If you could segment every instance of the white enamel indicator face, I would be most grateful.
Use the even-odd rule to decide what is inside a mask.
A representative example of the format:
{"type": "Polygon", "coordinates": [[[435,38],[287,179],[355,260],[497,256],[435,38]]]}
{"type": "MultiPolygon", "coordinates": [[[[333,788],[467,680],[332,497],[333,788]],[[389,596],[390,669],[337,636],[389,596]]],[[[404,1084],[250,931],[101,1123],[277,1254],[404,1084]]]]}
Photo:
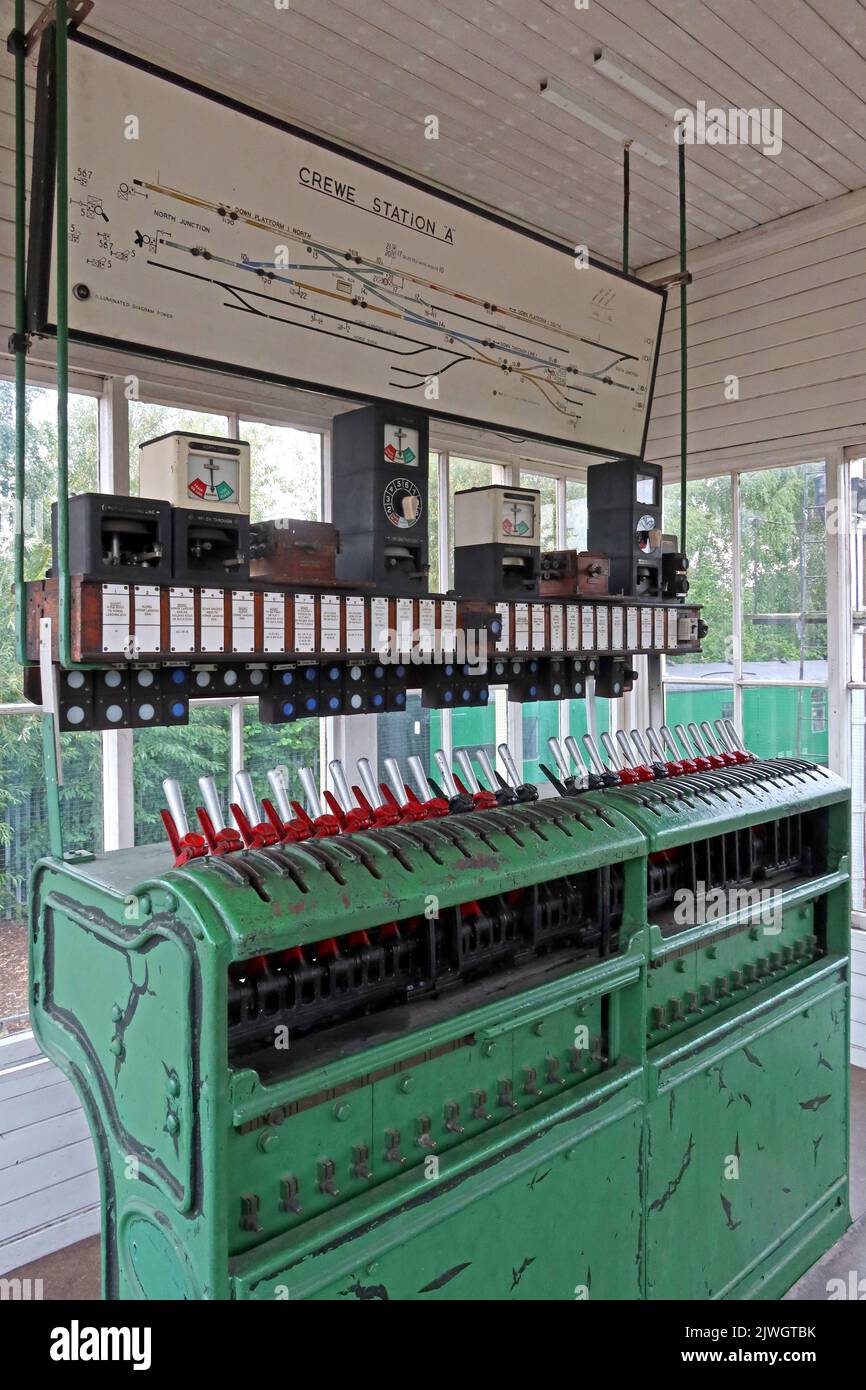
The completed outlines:
{"type": "Polygon", "coordinates": [[[238,504],[238,474],[239,464],[236,458],[213,456],[207,454],[190,452],[187,457],[187,496],[201,505],[212,505],[219,508],[238,504]]]}
{"type": "Polygon", "coordinates": [[[417,429],[386,423],[384,427],[384,459],[387,463],[413,467],[418,465],[419,451],[419,433],[417,429]]]}
{"type": "Polygon", "coordinates": [[[532,539],[535,535],[535,502],[529,499],[505,498],[502,505],[501,531],[502,537],[514,539],[532,539]]]}

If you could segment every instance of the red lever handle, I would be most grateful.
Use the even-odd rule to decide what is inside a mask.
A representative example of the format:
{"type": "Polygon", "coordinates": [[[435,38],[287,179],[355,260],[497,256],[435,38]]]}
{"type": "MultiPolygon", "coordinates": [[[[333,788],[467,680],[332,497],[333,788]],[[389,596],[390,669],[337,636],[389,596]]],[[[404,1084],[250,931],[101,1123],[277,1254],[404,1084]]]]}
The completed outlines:
{"type": "Polygon", "coordinates": [[[195,832],[188,832],[181,837],[173,818],[168,810],[162,809],[160,813],[175,859],[174,867],[180,867],[195,858],[206,857],[208,852],[207,843],[203,836],[195,832]]]}

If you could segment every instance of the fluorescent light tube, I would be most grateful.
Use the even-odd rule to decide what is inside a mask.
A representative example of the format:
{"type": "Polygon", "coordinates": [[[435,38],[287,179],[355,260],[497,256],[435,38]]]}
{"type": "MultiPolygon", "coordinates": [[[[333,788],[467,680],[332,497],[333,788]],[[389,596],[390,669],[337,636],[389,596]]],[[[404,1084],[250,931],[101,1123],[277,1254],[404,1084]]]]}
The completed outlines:
{"type": "Polygon", "coordinates": [[[671,120],[675,119],[677,111],[685,108],[675,106],[671,101],[649,87],[639,78],[604,56],[603,50],[595,50],[593,61],[595,70],[614,83],[671,120]]]}
{"type": "Polygon", "coordinates": [[[667,166],[668,160],[640,143],[633,140],[623,132],[582,107],[574,101],[567,89],[547,79],[541,79],[540,90],[543,97],[591,127],[622,144],[630,142],[630,153],[638,155],[657,166],[667,166]]]}

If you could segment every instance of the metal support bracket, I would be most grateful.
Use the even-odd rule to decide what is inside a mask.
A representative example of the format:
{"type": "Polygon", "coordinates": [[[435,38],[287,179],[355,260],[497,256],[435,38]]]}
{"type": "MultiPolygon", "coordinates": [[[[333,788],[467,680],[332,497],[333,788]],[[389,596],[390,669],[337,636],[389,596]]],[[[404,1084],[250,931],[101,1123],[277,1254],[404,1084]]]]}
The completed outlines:
{"type": "Polygon", "coordinates": [[[663,289],[692,284],[693,278],[691,271],[678,271],[649,282],[653,287],[663,289]]]}
{"type": "MultiPolygon", "coordinates": [[[[10,52],[22,51],[28,56],[37,50],[43,33],[57,18],[57,0],[50,0],[23,37],[17,30],[10,34],[6,44],[10,52]]],[[[69,29],[77,29],[84,23],[93,8],[94,0],[66,0],[66,12],[69,29]]]]}

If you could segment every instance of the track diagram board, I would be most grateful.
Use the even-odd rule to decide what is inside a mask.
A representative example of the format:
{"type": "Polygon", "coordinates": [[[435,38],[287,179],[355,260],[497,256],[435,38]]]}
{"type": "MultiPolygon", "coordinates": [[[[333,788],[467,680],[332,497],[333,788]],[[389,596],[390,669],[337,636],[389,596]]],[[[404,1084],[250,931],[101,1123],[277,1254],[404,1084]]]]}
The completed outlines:
{"type": "MultiPolygon", "coordinates": [[[[417,404],[437,415],[611,454],[639,457],[643,451],[663,308],[661,293],[593,263],[578,269],[573,253],[414,183],[90,44],[78,41],[69,44],[69,322],[73,335],[343,394],[417,404]]],[[[56,323],[56,275],[52,257],[46,312],[47,328],[56,323]]]]}

